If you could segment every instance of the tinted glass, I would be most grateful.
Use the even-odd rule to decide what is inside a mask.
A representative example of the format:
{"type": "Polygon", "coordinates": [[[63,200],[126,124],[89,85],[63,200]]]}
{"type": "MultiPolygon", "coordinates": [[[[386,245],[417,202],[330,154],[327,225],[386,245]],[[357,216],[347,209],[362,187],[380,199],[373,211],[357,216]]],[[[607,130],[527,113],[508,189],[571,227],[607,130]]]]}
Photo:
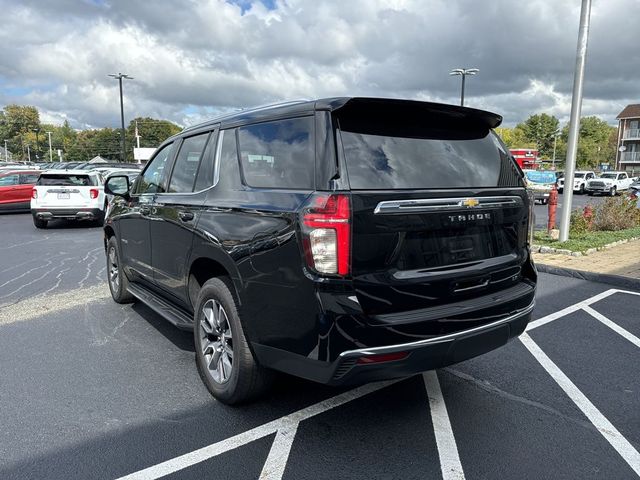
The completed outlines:
{"type": "Polygon", "coordinates": [[[16,173],[15,175],[9,175],[2,177],[0,177],[0,186],[6,186],[17,185],[18,183],[19,177],[16,173]]]}
{"type": "Polygon", "coordinates": [[[194,186],[199,164],[209,133],[189,137],[184,139],[177,157],[168,189],[169,193],[179,193],[192,192],[194,186]]]}
{"type": "Polygon", "coordinates": [[[35,184],[39,178],[39,174],[22,174],[20,179],[20,183],[23,184],[35,184]]]}
{"type": "Polygon", "coordinates": [[[136,194],[155,193],[160,193],[165,191],[165,178],[166,174],[165,169],[167,162],[171,155],[173,144],[169,144],[158,152],[136,183],[136,194]]]}
{"type": "Polygon", "coordinates": [[[224,130],[220,132],[221,137],[218,141],[222,142],[219,162],[219,166],[217,190],[235,190],[241,187],[236,137],[236,129],[224,130]]]}
{"type": "Polygon", "coordinates": [[[198,170],[194,191],[201,191],[213,185],[213,178],[216,142],[216,134],[211,134],[204,153],[198,170]]]}
{"type": "Polygon", "coordinates": [[[492,187],[505,184],[500,177],[510,177],[511,185],[517,185],[516,168],[511,166],[508,154],[496,137],[491,131],[461,132],[437,131],[412,132],[411,136],[401,136],[395,130],[394,135],[385,135],[378,131],[374,134],[363,132],[342,131],[341,133],[350,185],[354,189],[398,189],[492,187]]]}
{"type": "Polygon", "coordinates": [[[314,185],[314,171],[315,163],[312,134],[313,130],[313,117],[298,118],[264,123],[239,128],[239,140],[242,168],[245,180],[248,185],[256,187],[261,187],[303,189],[312,189],[314,185]]]}
{"type": "Polygon", "coordinates": [[[37,185],[48,186],[93,186],[97,185],[96,180],[88,175],[60,174],[42,174],[38,180],[37,185]]]}

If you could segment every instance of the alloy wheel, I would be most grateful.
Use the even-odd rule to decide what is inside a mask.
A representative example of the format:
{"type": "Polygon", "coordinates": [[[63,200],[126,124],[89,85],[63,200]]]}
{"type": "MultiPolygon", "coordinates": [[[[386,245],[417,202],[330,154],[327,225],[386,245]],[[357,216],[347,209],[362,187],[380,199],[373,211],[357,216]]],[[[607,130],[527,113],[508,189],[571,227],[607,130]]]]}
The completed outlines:
{"type": "Polygon", "coordinates": [[[120,283],[119,272],[118,260],[116,252],[114,247],[109,248],[108,261],[108,270],[109,282],[111,286],[113,292],[117,292],[119,288],[120,283]]]}
{"type": "Polygon", "coordinates": [[[230,378],[233,366],[233,337],[230,323],[224,307],[217,300],[209,299],[203,305],[200,317],[199,327],[200,329],[201,349],[207,368],[207,372],[216,383],[221,384],[226,383],[230,378]]]}

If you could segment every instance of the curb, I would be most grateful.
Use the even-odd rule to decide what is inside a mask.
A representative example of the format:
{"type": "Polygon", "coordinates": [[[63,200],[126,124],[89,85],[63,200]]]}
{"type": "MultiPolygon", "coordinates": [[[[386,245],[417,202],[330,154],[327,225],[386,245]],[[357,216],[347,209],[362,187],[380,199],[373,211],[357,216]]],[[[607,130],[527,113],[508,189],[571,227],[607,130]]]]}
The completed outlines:
{"type": "Polygon", "coordinates": [[[618,240],[600,247],[590,248],[585,251],[574,251],[570,250],[534,244],[530,247],[532,252],[542,254],[559,254],[579,257],[592,254],[600,251],[607,250],[616,246],[639,240],[640,240],[640,237],[630,237],[632,238],[618,240]]]}
{"type": "Polygon", "coordinates": [[[640,292],[640,279],[633,278],[617,275],[597,273],[560,267],[553,266],[540,263],[536,263],[536,267],[539,272],[555,275],[570,277],[593,282],[604,283],[626,289],[633,290],[640,292]]]}

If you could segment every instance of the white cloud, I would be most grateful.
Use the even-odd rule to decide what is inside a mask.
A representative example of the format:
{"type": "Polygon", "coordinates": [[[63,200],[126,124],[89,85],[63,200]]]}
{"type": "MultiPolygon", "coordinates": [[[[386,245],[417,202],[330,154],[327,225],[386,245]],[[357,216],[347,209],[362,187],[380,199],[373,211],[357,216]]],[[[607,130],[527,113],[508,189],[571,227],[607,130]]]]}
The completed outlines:
{"type": "MultiPolygon", "coordinates": [[[[481,74],[467,80],[467,104],[502,113],[507,124],[515,124],[533,113],[543,111],[568,119],[580,3],[550,0],[477,2],[473,0],[355,0],[345,1],[277,0],[274,10],[255,0],[248,9],[220,0],[160,0],[153,2],[111,1],[100,3],[66,1],[0,0],[5,19],[0,36],[0,101],[35,104],[43,113],[43,118],[67,118],[77,127],[117,126],[119,119],[118,84],[106,74],[125,71],[136,79],[124,83],[126,116],[156,116],[187,124],[219,111],[289,99],[347,95],[395,96],[458,103],[459,78],[447,76],[451,67],[479,67],[481,74]]],[[[583,113],[599,115],[611,122],[624,105],[637,101],[637,45],[632,16],[619,13],[637,11],[640,0],[609,0],[594,3],[583,113]]]]}

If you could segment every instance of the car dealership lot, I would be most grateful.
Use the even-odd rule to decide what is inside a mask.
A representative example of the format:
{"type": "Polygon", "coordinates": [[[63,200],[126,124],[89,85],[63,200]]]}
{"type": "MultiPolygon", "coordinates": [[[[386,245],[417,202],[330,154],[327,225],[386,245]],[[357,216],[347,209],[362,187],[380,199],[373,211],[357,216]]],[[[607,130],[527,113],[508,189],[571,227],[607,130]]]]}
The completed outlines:
{"type": "Polygon", "coordinates": [[[123,306],[112,303],[106,284],[101,229],[62,223],[44,231],[36,231],[29,215],[0,216],[0,386],[0,478],[160,478],[258,478],[448,478],[633,478],[640,473],[640,379],[636,371],[640,355],[640,296],[606,286],[558,276],[541,275],[535,319],[525,337],[484,356],[445,369],[398,381],[345,389],[333,389],[285,376],[265,400],[241,407],[229,408],[213,400],[197,377],[191,335],[174,328],[143,305],[123,306]]]}

